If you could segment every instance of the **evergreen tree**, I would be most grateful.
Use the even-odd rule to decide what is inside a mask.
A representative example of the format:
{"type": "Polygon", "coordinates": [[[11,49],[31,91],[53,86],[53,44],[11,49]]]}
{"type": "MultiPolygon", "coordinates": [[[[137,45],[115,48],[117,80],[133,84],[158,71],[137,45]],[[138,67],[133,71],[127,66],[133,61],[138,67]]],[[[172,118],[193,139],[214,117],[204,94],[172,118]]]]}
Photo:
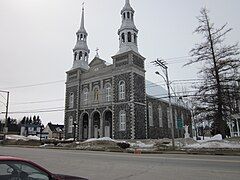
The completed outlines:
{"type": "Polygon", "coordinates": [[[240,52],[239,53],[239,48],[237,43],[232,45],[225,45],[225,37],[232,29],[227,28],[227,24],[226,24],[220,28],[215,28],[214,23],[211,23],[208,13],[209,13],[207,9],[203,8],[200,12],[201,15],[197,18],[199,22],[199,25],[194,32],[203,35],[203,42],[195,46],[190,52],[190,53],[193,58],[186,66],[194,63],[205,62],[202,68],[199,72],[204,80],[201,84],[196,87],[198,89],[195,100],[199,102],[198,107],[195,108],[197,113],[200,117],[204,117],[212,121],[213,121],[212,130],[213,134],[222,134],[224,139],[226,135],[226,117],[231,114],[230,107],[232,102],[230,97],[233,97],[236,92],[234,90],[234,85],[236,81],[239,76],[240,61],[238,56],[240,52]]]}

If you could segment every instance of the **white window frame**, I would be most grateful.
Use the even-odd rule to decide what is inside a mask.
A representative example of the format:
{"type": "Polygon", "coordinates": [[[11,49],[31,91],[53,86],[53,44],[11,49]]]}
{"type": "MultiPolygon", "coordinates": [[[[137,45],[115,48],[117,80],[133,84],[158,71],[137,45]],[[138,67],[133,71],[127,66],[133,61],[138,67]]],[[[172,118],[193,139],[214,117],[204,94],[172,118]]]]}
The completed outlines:
{"type": "Polygon", "coordinates": [[[120,110],[119,117],[119,130],[121,131],[125,131],[126,129],[126,112],[122,110],[121,112],[120,110]]]}
{"type": "Polygon", "coordinates": [[[149,126],[154,126],[153,119],[153,110],[152,103],[149,103],[148,106],[148,114],[149,122],[149,126]]]}
{"type": "Polygon", "coordinates": [[[105,86],[106,96],[106,101],[109,102],[111,101],[111,84],[107,83],[105,86]]]}
{"type": "Polygon", "coordinates": [[[74,106],[74,94],[75,93],[71,92],[69,98],[69,108],[73,108],[74,106]]]}
{"type": "Polygon", "coordinates": [[[72,133],[73,131],[73,117],[71,116],[69,117],[68,126],[68,133],[72,133]]]}
{"type": "Polygon", "coordinates": [[[125,98],[125,80],[124,82],[123,80],[119,82],[119,100],[124,100],[125,98]]]}
{"type": "Polygon", "coordinates": [[[159,127],[163,127],[163,114],[161,104],[158,109],[159,117],[159,127]]]}

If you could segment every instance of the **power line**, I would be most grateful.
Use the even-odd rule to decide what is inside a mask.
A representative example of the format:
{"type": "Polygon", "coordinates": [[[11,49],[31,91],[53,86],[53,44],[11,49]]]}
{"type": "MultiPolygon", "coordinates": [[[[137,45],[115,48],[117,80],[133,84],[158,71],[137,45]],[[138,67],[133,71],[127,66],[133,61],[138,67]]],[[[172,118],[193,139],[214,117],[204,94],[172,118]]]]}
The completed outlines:
{"type": "MultiPolygon", "coordinates": [[[[46,110],[32,111],[20,111],[12,112],[8,112],[8,114],[19,114],[34,113],[45,113],[56,112],[60,112],[66,110],[64,109],[55,109],[51,110],[46,110]]],[[[0,114],[4,114],[6,112],[3,112],[0,114]]]]}
{"type": "Polygon", "coordinates": [[[23,88],[32,87],[46,85],[50,84],[54,84],[62,82],[65,82],[65,80],[57,80],[59,81],[54,81],[41,83],[35,84],[24,85],[20,86],[8,87],[2,88],[5,89],[14,89],[23,88]]]}
{"type": "Polygon", "coordinates": [[[61,98],[63,99],[57,99],[47,100],[39,101],[25,102],[13,103],[10,105],[16,105],[29,104],[34,104],[43,103],[54,102],[58,101],[62,101],[65,99],[61,98]]]}

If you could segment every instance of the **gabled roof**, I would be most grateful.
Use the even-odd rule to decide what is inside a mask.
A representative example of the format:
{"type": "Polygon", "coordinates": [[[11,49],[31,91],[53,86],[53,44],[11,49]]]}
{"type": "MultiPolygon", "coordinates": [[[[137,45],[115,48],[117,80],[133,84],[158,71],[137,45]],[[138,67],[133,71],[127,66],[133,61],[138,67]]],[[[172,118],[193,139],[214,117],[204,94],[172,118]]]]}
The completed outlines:
{"type": "Polygon", "coordinates": [[[96,56],[90,63],[90,65],[89,63],[90,68],[96,66],[106,66],[106,65],[105,61],[96,56]]]}
{"type": "Polygon", "coordinates": [[[63,132],[64,129],[64,125],[60,125],[56,124],[48,123],[48,125],[51,131],[54,132],[63,132]]]}

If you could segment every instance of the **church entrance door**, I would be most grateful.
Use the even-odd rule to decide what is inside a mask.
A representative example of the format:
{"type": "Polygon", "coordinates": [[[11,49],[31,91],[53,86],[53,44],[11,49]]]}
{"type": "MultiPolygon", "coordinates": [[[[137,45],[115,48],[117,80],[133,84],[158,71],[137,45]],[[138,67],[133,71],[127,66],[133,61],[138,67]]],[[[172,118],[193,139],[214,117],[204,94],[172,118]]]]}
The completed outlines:
{"type": "Polygon", "coordinates": [[[109,122],[106,122],[105,131],[105,137],[110,137],[110,126],[109,122]]]}
{"type": "Polygon", "coordinates": [[[83,116],[83,127],[82,125],[83,129],[82,131],[83,133],[83,139],[88,139],[88,126],[89,120],[88,115],[86,112],[83,116]]]}
{"type": "Polygon", "coordinates": [[[93,137],[95,138],[99,138],[100,136],[100,132],[99,134],[100,130],[100,116],[99,112],[94,112],[93,117],[93,124],[92,128],[93,132],[93,137]]]}
{"type": "Polygon", "coordinates": [[[105,137],[109,137],[112,138],[112,112],[109,110],[105,112],[104,115],[104,135],[105,137]]]}

